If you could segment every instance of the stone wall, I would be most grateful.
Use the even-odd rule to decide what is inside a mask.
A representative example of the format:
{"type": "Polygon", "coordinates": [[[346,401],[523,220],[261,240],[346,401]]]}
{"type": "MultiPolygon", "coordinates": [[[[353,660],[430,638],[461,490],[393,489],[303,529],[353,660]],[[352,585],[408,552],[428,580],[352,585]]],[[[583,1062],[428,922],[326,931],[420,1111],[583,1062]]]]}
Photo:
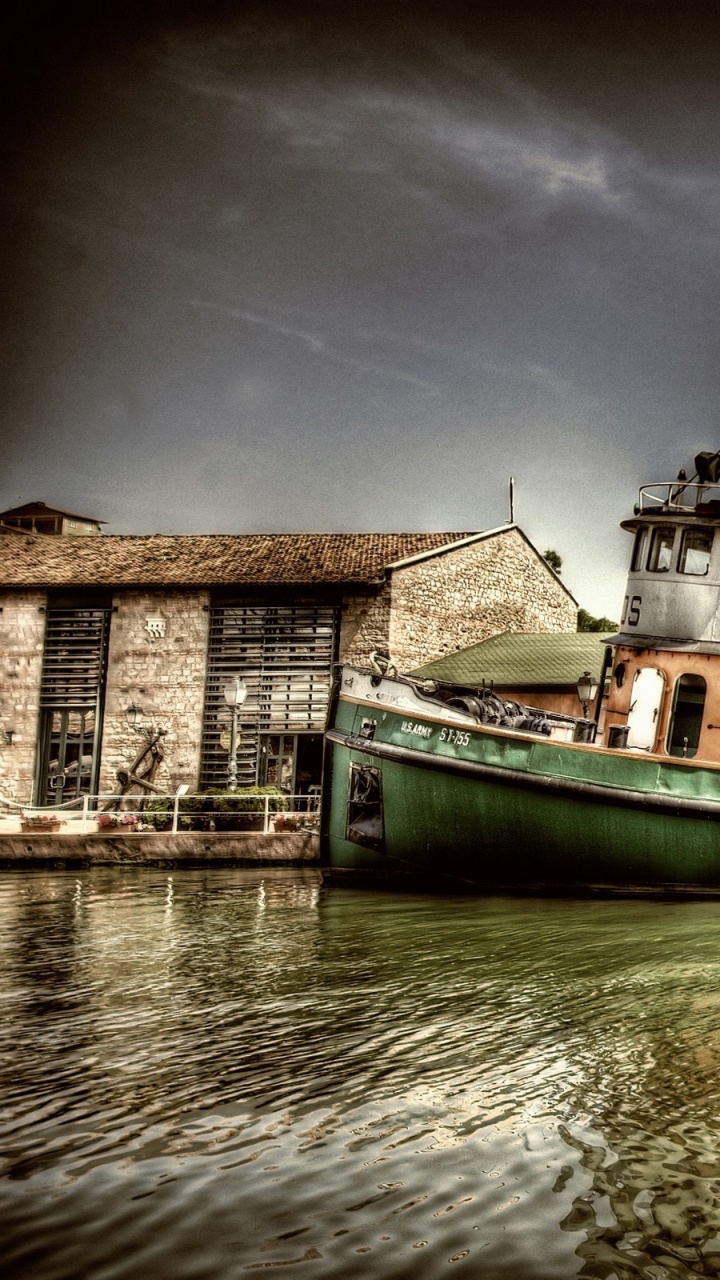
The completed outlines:
{"type": "Polygon", "coordinates": [[[0,735],[7,730],[14,730],[12,745],[6,745],[0,737],[0,793],[21,803],[30,803],[33,784],[39,709],[39,699],[46,618],[45,609],[46,597],[44,593],[9,592],[0,597],[0,735]]]}
{"type": "Polygon", "coordinates": [[[317,866],[320,860],[319,836],[311,833],[286,833],[282,834],[240,833],[214,834],[187,832],[174,835],[170,833],[118,835],[0,835],[0,866],[24,865],[81,866],[130,864],[174,867],[223,864],[252,866],[289,865],[317,866]]]}
{"type": "Polygon", "coordinates": [[[165,758],[155,778],[156,784],[172,792],[180,783],[187,783],[193,791],[198,785],[209,624],[209,594],[205,592],[125,593],[116,595],[111,623],[101,764],[100,791],[109,792],[117,790],[116,769],[129,767],[142,745],[142,739],[128,727],[124,710],[133,703],[142,707],[146,724],[153,723],[169,731],[163,740],[165,758]],[[157,636],[147,627],[147,619],[160,620],[156,628],[165,632],[157,636]]]}
{"type": "Polygon", "coordinates": [[[440,555],[434,555],[392,571],[390,627],[390,652],[400,671],[409,670],[503,632],[575,632],[577,624],[577,605],[558,579],[517,528],[513,527],[440,555]]]}
{"type": "Polygon", "coordinates": [[[346,597],[341,616],[339,655],[340,660],[358,665],[366,665],[373,650],[386,650],[389,642],[391,593],[389,580],[374,594],[359,594],[346,597]]]}

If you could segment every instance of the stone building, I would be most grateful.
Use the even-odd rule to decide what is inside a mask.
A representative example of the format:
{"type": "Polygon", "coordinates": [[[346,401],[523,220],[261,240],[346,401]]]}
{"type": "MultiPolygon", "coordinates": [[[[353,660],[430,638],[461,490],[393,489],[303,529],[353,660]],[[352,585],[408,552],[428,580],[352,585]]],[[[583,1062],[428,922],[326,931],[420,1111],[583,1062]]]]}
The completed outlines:
{"type": "Polygon", "coordinates": [[[280,783],[297,792],[319,783],[322,740],[333,662],[366,662],[375,649],[388,649],[400,670],[410,670],[501,631],[575,631],[577,604],[516,524],[481,533],[453,533],[51,537],[9,529],[0,540],[0,794],[47,805],[86,792],[117,791],[116,770],[128,767],[138,745],[125,713],[141,706],[145,724],[164,727],[165,758],[155,781],[169,790],[184,782],[193,789],[226,785],[230,715],[222,692],[229,677],[241,675],[248,692],[239,716],[238,784],[280,783]]]}
{"type": "Polygon", "coordinates": [[[11,530],[41,533],[47,535],[65,535],[76,536],[97,535],[102,532],[101,527],[105,522],[94,517],[79,515],[48,506],[44,502],[36,501],[0,512],[0,527],[11,530]]]}

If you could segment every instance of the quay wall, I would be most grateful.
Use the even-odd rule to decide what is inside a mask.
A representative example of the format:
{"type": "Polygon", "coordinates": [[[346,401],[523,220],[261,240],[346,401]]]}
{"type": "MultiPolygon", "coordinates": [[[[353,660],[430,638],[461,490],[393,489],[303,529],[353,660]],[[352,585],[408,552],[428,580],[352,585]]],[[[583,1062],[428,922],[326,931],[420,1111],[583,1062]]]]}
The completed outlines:
{"type": "Polygon", "coordinates": [[[319,836],[311,833],[216,833],[189,832],[191,833],[85,834],[59,835],[0,834],[0,867],[19,866],[44,866],[147,865],[152,866],[241,865],[318,865],[320,860],[319,836]]]}

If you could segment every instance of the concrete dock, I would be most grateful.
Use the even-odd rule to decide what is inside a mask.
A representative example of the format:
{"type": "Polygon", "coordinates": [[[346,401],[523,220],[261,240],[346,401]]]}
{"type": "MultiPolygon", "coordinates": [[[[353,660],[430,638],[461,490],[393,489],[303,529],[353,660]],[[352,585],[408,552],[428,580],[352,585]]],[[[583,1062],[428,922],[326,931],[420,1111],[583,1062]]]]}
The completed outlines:
{"type": "Polygon", "coordinates": [[[192,832],[172,833],[74,833],[68,834],[0,833],[0,867],[25,866],[82,867],[98,865],[197,866],[206,865],[251,866],[278,865],[297,866],[318,865],[320,861],[320,842],[317,834],[308,832],[262,833],[255,832],[215,833],[192,832]]]}

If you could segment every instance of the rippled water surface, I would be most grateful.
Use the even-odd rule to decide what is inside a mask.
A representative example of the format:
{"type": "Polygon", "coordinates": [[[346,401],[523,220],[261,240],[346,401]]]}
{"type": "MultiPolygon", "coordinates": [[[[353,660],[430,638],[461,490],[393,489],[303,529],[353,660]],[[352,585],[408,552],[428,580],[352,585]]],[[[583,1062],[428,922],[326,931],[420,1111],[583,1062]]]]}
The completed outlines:
{"type": "Polygon", "coordinates": [[[456,899],[323,889],[315,872],[183,871],[136,870],[0,873],[0,1049],[2,1064],[0,1267],[15,1280],[237,1277],[292,1267],[299,1276],[434,1277],[445,1273],[494,1279],[720,1276],[720,904],[456,899]]]}

